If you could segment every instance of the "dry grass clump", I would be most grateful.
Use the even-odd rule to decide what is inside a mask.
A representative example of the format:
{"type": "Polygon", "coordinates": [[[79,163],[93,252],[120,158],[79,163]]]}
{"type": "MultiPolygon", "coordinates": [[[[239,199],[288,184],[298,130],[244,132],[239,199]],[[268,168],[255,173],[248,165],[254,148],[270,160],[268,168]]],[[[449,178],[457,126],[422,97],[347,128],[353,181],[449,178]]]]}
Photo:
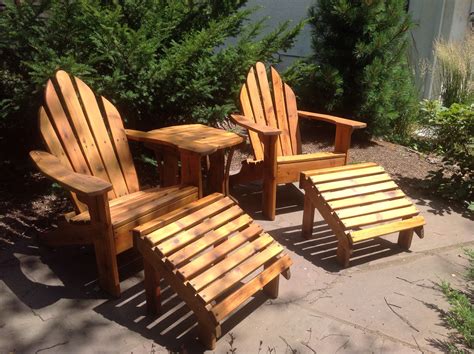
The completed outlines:
{"type": "Polygon", "coordinates": [[[442,40],[435,42],[435,54],[438,64],[438,73],[441,84],[441,96],[444,106],[449,107],[453,103],[470,103],[474,98],[474,35],[469,33],[464,42],[449,42],[442,40]]]}

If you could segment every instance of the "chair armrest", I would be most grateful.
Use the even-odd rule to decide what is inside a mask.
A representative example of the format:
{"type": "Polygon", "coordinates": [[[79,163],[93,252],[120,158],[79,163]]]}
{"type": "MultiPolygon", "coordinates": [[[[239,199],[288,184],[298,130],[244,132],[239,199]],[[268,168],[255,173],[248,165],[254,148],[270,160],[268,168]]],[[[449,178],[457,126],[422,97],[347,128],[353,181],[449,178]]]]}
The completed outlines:
{"type": "Polygon", "coordinates": [[[366,123],[361,122],[347,119],[329,115],[323,114],[304,111],[298,111],[298,114],[300,117],[312,119],[319,120],[339,125],[350,127],[354,129],[366,128],[366,123]]]}
{"type": "Polygon", "coordinates": [[[147,138],[148,133],[143,131],[136,130],[130,129],[125,129],[125,132],[127,139],[134,141],[142,141],[147,138]]]}
{"type": "Polygon", "coordinates": [[[41,172],[68,190],[76,193],[80,195],[91,196],[95,196],[104,194],[113,189],[112,184],[99,178],[92,176],[77,173],[65,167],[58,158],[51,154],[43,151],[30,151],[30,157],[41,172]]]}
{"type": "Polygon", "coordinates": [[[255,132],[264,136],[270,136],[279,135],[281,134],[281,130],[271,127],[253,122],[244,116],[236,114],[231,114],[231,120],[235,122],[237,124],[243,127],[255,132]]]}

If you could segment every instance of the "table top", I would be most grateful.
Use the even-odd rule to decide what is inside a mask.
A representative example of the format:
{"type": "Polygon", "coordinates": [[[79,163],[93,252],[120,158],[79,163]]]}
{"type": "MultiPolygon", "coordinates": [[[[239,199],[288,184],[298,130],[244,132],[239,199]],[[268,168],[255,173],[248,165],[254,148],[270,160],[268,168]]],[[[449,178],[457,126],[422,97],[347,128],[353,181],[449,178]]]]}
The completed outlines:
{"type": "Polygon", "coordinates": [[[211,127],[200,124],[189,124],[185,125],[181,125],[166,127],[145,132],[126,129],[126,135],[132,140],[154,144],[155,143],[167,145],[175,147],[179,149],[187,150],[204,155],[208,155],[218,150],[235,146],[243,142],[244,138],[235,133],[216,128],[211,127]]]}

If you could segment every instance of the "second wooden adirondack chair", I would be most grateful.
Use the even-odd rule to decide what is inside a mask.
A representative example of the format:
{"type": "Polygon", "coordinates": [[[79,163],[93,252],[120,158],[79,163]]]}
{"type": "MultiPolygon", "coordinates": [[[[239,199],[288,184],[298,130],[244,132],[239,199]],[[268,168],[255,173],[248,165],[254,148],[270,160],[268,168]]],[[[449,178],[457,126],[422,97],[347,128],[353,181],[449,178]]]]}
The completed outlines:
{"type": "Polygon", "coordinates": [[[231,176],[230,182],[234,185],[263,179],[263,215],[272,221],[275,217],[277,184],[290,183],[299,181],[301,171],[344,165],[348,162],[348,151],[353,130],[366,127],[365,123],[323,114],[301,111],[297,109],[295,94],[287,84],[283,82],[277,71],[272,66],[271,70],[271,83],[268,79],[266,69],[263,63],[257,62],[255,67],[250,68],[246,82],[242,87],[240,94],[240,101],[243,115],[233,114],[231,116],[234,122],[247,129],[255,158],[243,161],[241,170],[238,174],[231,176]],[[302,154],[299,126],[299,117],[307,118],[331,123],[336,125],[336,132],[333,152],[322,152],[307,154],[302,154]]]}
{"type": "Polygon", "coordinates": [[[76,244],[93,244],[95,248],[99,283],[102,288],[114,296],[120,295],[119,276],[116,255],[134,246],[130,231],[136,226],[188,204],[198,199],[198,188],[191,186],[177,186],[140,190],[136,172],[128,144],[127,138],[120,115],[114,106],[104,97],[97,98],[93,92],[84,82],[77,78],[71,78],[65,71],[57,71],[54,85],[52,79],[47,82],[45,93],[45,104],[39,109],[39,123],[41,134],[49,152],[33,151],[29,154],[39,170],[70,191],[76,210],[65,215],[58,221],[58,228],[42,236],[42,241],[48,245],[53,246],[76,244]]]}

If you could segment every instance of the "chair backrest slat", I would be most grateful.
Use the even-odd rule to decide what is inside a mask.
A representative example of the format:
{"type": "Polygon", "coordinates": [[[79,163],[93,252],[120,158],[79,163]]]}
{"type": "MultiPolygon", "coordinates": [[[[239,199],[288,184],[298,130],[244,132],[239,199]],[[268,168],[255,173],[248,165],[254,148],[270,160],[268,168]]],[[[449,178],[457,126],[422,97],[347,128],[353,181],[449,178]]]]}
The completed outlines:
{"type": "MultiPolygon", "coordinates": [[[[264,111],[266,122],[267,125],[274,128],[278,128],[278,124],[276,119],[273,101],[270,87],[267,76],[266,70],[264,64],[260,62],[256,62],[255,69],[257,76],[262,104],[264,111]]],[[[277,144],[277,153],[279,156],[283,155],[281,142],[279,141],[277,144]]]]}
{"type": "Polygon", "coordinates": [[[302,152],[300,133],[298,116],[297,109],[296,97],[293,91],[290,86],[284,83],[284,88],[286,103],[287,113],[287,117],[289,125],[289,134],[291,139],[292,149],[294,152],[294,154],[301,154],[302,152]]]}
{"type": "MultiPolygon", "coordinates": [[[[43,106],[39,111],[39,125],[40,131],[47,148],[50,153],[54,155],[60,160],[63,165],[72,170],[73,169],[66,153],[63,148],[54,128],[43,106]]],[[[75,193],[71,193],[72,200],[78,212],[81,212],[87,210],[87,206],[78,200],[75,193]]]]}
{"type": "MultiPolygon", "coordinates": [[[[114,106],[106,98],[101,98],[104,114],[100,109],[98,100],[91,89],[83,82],[77,78],[73,78],[63,71],[58,71],[55,76],[57,87],[57,91],[51,79],[47,82],[45,94],[45,107],[41,107],[39,113],[41,133],[50,152],[59,158],[64,165],[76,172],[95,176],[112,183],[113,188],[107,196],[111,199],[139,191],[138,180],[120,115],[114,106]]],[[[86,206],[73,195],[76,208],[80,211],[87,210],[86,206]]]]}
{"type": "Polygon", "coordinates": [[[297,152],[292,149],[291,139],[289,131],[289,126],[287,114],[286,109],[285,94],[283,88],[283,83],[277,71],[272,67],[271,72],[272,81],[276,115],[279,129],[283,132],[280,135],[280,141],[282,149],[282,155],[287,156],[297,154],[297,152]]]}
{"type": "MultiPolygon", "coordinates": [[[[241,106],[244,116],[254,118],[251,104],[250,99],[246,85],[244,84],[241,90],[240,95],[240,100],[241,106]]],[[[254,155],[257,160],[263,160],[263,149],[262,144],[259,137],[257,133],[252,131],[248,132],[252,147],[253,147],[254,155]]]]}
{"type": "Polygon", "coordinates": [[[93,92],[82,80],[75,78],[75,80],[78,90],[79,96],[81,97],[85,111],[85,114],[102,158],[106,171],[113,186],[116,196],[119,197],[128,194],[127,186],[116,155],[100,109],[98,105],[97,100],[93,92]]]}
{"type": "Polygon", "coordinates": [[[59,98],[55,90],[51,81],[48,81],[46,88],[45,99],[46,97],[46,105],[49,111],[51,120],[55,126],[58,137],[62,144],[70,162],[72,167],[75,172],[84,174],[91,175],[90,170],[79,145],[59,98]]]}
{"type": "MultiPolygon", "coordinates": [[[[108,175],[91,131],[86,119],[71,79],[67,73],[63,71],[57,71],[56,78],[60,94],[61,94],[66,108],[69,115],[71,125],[75,131],[75,135],[79,138],[78,143],[82,149],[83,155],[88,164],[91,174],[106,181],[111,182],[108,175]]],[[[111,199],[117,195],[112,191],[111,191],[111,199]]]]}
{"type": "Polygon", "coordinates": [[[133,193],[139,190],[139,184],[137,174],[133,163],[133,159],[129,147],[128,140],[126,136],[122,118],[115,106],[104,97],[101,97],[104,108],[105,114],[111,134],[113,144],[118,157],[129,193],[133,193]]]}
{"type": "MultiPolygon", "coordinates": [[[[277,151],[278,156],[287,156],[301,154],[301,145],[298,121],[297,109],[295,96],[291,88],[282,81],[280,76],[274,68],[271,68],[271,84],[270,84],[264,64],[258,61],[248,72],[246,83],[242,87],[240,97],[241,106],[244,115],[257,123],[280,129],[283,132],[278,136],[277,151]]],[[[249,131],[250,140],[254,151],[255,158],[259,160],[263,159],[263,153],[262,144],[257,134],[249,131]]]]}

